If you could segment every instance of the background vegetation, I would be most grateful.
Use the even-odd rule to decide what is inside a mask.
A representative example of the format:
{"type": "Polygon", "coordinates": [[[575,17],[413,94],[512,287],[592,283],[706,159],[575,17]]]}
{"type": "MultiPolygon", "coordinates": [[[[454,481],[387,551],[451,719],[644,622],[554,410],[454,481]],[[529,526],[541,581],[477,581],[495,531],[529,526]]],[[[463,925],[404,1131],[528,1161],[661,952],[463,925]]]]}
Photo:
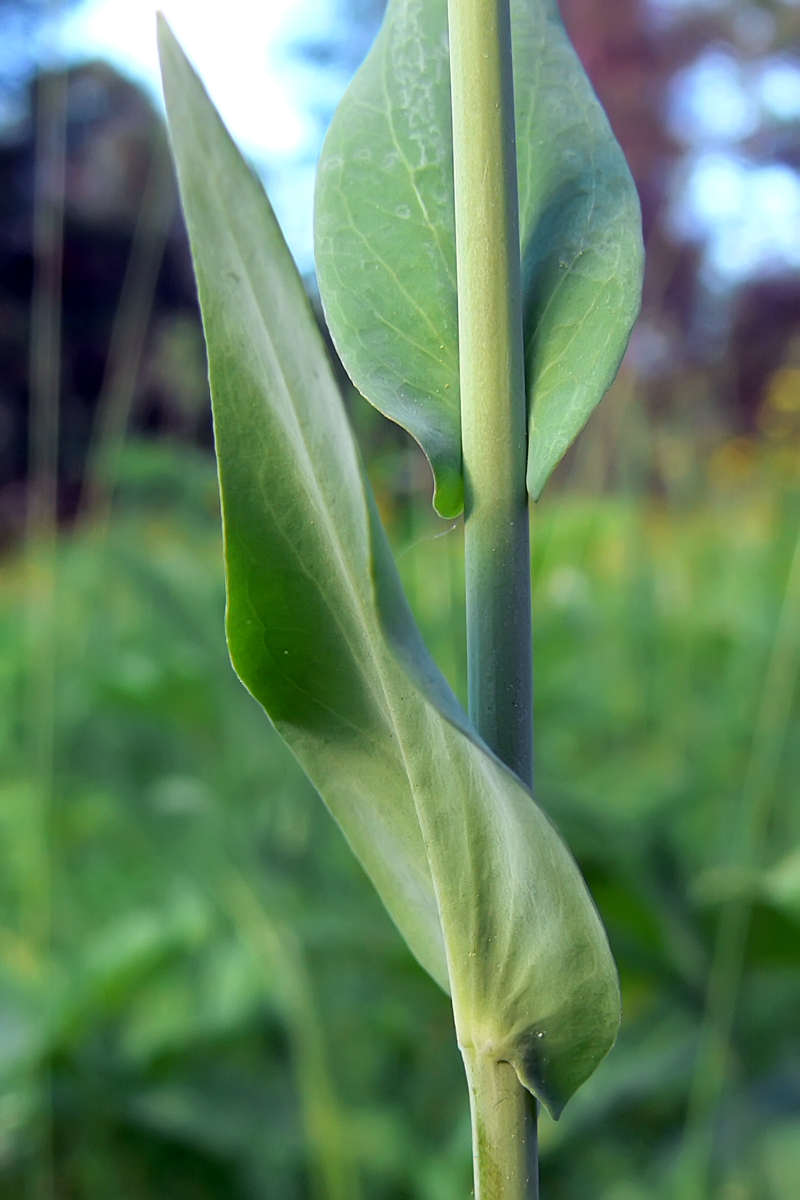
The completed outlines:
{"type": "MultiPolygon", "coordinates": [[[[105,66],[71,72],[67,92],[57,482],[58,525],[25,526],[47,456],[31,434],[36,384],[27,367],[37,260],[33,234],[35,96],[0,148],[0,795],[0,1196],[5,1200],[293,1199],[457,1200],[470,1192],[468,1108],[446,1000],[411,959],[322,805],[229,667],[222,634],[223,583],[201,345],[183,233],[160,171],[161,126],[142,95],[105,66]]],[[[543,1194],[552,1200],[659,1200],[672,1195],[683,1152],[713,1129],[710,1200],[796,1200],[800,1190],[800,697],[795,686],[800,652],[800,282],[789,268],[713,293],[697,246],[676,243],[663,218],[669,166],[679,153],[663,113],[671,78],[697,48],[723,36],[749,62],[768,51],[742,48],[731,7],[657,35],[632,3],[566,7],[580,48],[611,113],[642,190],[651,254],[644,315],[620,378],[533,514],[538,796],[575,851],[605,919],[622,977],[625,1020],[617,1048],[556,1124],[542,1122],[543,1194]],[[728,1070],[718,1090],[708,1063],[716,1046],[729,1046],[728,1070]]],[[[428,470],[406,438],[351,395],[351,410],[412,604],[437,660],[464,697],[461,530],[430,515],[428,470]]],[[[761,8],[774,22],[774,48],[791,46],[793,10],[761,8]]],[[[780,126],[780,153],[789,161],[800,136],[797,123],[780,126]]],[[[775,154],[777,133],[765,127],[752,153],[775,154]]],[[[316,62],[345,49],[306,45],[316,62]]]]}

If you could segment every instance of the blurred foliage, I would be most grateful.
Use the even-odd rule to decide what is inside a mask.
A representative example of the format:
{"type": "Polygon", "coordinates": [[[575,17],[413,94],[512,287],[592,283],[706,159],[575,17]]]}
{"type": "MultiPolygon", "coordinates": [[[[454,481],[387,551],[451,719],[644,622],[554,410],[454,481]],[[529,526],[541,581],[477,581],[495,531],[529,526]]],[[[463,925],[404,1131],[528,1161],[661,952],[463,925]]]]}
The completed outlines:
{"type": "MultiPolygon", "coordinates": [[[[210,448],[211,425],[202,336],[188,245],[179,210],[163,122],[144,92],[108,65],[96,62],[73,67],[66,78],[64,211],[59,383],[59,517],[69,521],[86,499],[87,476],[94,474],[92,460],[110,420],[141,436],[181,438],[210,448]]],[[[0,496],[0,548],[19,539],[24,527],[30,448],[31,373],[30,315],[37,264],[33,238],[33,195],[41,103],[55,76],[40,72],[20,91],[20,119],[4,122],[0,87],[0,496]]]]}
{"type": "MultiPolygon", "coordinates": [[[[324,808],[229,668],[222,631],[223,590],[213,468],[207,457],[154,442],[129,448],[115,514],[62,532],[58,553],[53,663],[46,620],[49,564],[18,549],[25,516],[35,87],[23,90],[34,64],[31,30],[48,6],[33,0],[0,0],[0,545],[11,547],[0,562],[0,1197],[4,1200],[294,1199],[463,1200],[471,1186],[465,1087],[446,1000],[411,960],[324,808]],[[39,703],[54,668],[54,720],[39,703]],[[52,736],[52,779],[34,766],[52,736]]],[[[795,793],[800,747],[797,699],[773,733],[779,745],[765,792],[768,835],[745,871],[733,862],[757,723],[800,521],[800,335],[797,274],[748,283],[732,296],[711,296],[698,281],[700,247],[673,243],[664,220],[681,146],[666,119],[672,79],[712,44],[746,65],[772,54],[795,56],[800,8],[779,2],[684,5],[667,24],[637,0],[563,0],[564,16],[638,181],[650,237],[646,304],[625,371],[534,514],[538,795],[579,856],[610,932],[622,976],[626,1022],[617,1048],[556,1124],[542,1123],[543,1195],[553,1200],[672,1200],[721,914],[741,905],[751,921],[742,973],[728,982],[736,1010],[727,1082],[715,1125],[713,1192],[691,1200],[798,1200],[800,1185],[800,819],[795,793]]],[[[71,71],[68,103],[60,474],[61,517],[73,519],[100,411],[116,402],[108,355],[128,274],[145,251],[147,181],[163,136],[150,103],[106,65],[71,71]]],[[[464,699],[461,532],[421,512],[430,477],[401,434],[372,411],[354,410],[368,465],[411,601],[436,657],[464,699]]],[[[153,297],[140,299],[142,334],[125,369],[135,393],[130,428],[137,434],[209,443],[201,338],[183,229],[171,216],[152,236],[166,239],[153,297]]],[[[312,62],[349,72],[367,48],[381,0],[341,0],[341,22],[327,39],[309,35],[301,47],[312,62]]],[[[797,166],[798,121],[760,130],[736,152],[797,166]]]]}
{"type": "Polygon", "coordinates": [[[401,1187],[409,1168],[404,1156],[409,1121],[419,1152],[451,1135],[461,1091],[446,1002],[408,956],[312,790],[228,665],[222,629],[223,592],[213,470],[210,461],[150,451],[131,459],[128,494],[148,499],[119,518],[104,541],[90,529],[62,544],[58,567],[56,746],[51,807],[26,770],[24,605],[29,585],[22,564],[7,564],[2,583],[3,761],[3,926],[0,1036],[3,1196],[22,1195],[25,1158],[54,1153],[56,1196],[148,1196],[301,1196],[342,1194],[342,1147],[354,1147],[362,1173],[401,1187]],[[414,1086],[418,1065],[443,1085],[423,1091],[414,1086]],[[331,1070],[347,1099],[347,1116],[335,1102],[331,1070]],[[38,1128],[52,1117],[52,1139],[38,1128]]]}
{"type": "MultiPolygon", "coordinates": [[[[0,1195],[15,1200],[35,1185],[59,1200],[242,1197],[402,1197],[442,1200],[469,1195],[470,1173],[466,1094],[446,999],[411,960],[329,816],[228,665],[222,631],[223,585],[212,465],[198,453],[133,445],[126,455],[117,510],[107,530],[91,524],[61,537],[57,561],[53,780],[31,770],[30,743],[42,714],[31,710],[27,671],[41,633],[25,615],[47,565],[23,556],[6,560],[0,572],[0,824],[0,1195]]],[[[618,1046],[557,1124],[542,1121],[543,1193],[553,1200],[649,1200],[666,1195],[683,1135],[719,915],[732,902],[745,902],[752,921],[741,976],[728,980],[738,1004],[726,1087],[716,1120],[713,1200],[796,1200],[800,1187],[800,817],[795,798],[800,710],[792,703],[768,790],[769,822],[763,855],[744,874],[730,869],[754,729],[800,524],[800,473],[786,443],[725,443],[687,499],[642,500],[623,487],[598,499],[594,492],[604,428],[597,418],[557,490],[534,513],[538,795],[577,853],[605,920],[620,967],[626,1017],[618,1046]]],[[[412,604],[442,668],[464,695],[461,530],[437,521],[414,500],[420,461],[399,437],[373,465],[373,478],[412,604]]],[[[785,415],[784,390],[776,381],[774,411],[785,415]]]]}

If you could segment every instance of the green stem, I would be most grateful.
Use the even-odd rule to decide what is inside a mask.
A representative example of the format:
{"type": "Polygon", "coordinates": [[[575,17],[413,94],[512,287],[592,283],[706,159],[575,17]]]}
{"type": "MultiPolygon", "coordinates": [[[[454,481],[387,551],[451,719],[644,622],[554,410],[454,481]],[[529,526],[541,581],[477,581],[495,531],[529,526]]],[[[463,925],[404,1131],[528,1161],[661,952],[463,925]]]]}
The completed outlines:
{"type": "MultiPolygon", "coordinates": [[[[26,539],[28,578],[27,616],[28,672],[25,702],[26,758],[36,800],[32,813],[40,869],[31,872],[26,929],[39,961],[49,968],[52,928],[52,887],[51,823],[55,781],[56,693],[56,643],[58,603],[57,539],[58,535],[58,471],[64,202],[66,158],[67,78],[61,70],[40,75],[37,105],[32,253],[34,266],[30,323],[30,399],[29,478],[26,539]]],[[[34,1127],[26,1193],[34,1200],[50,1200],[54,1193],[52,1153],[52,1107],[49,1065],[39,1067],[40,1108],[34,1127]]]]}
{"type": "Polygon", "coordinates": [[[80,511],[91,516],[102,533],[107,525],[113,492],[140,373],[157,281],[169,232],[175,201],[172,165],[166,147],[158,143],[154,146],[119,302],[113,324],[105,372],[86,464],[80,511]]]}
{"type": "Polygon", "coordinates": [[[273,917],[245,877],[233,866],[219,876],[220,895],[235,927],[253,951],[257,962],[262,966],[269,991],[282,1011],[291,1043],[301,1110],[307,1141],[311,1170],[311,1192],[321,1200],[359,1200],[360,1190],[355,1162],[343,1114],[332,1079],[321,1021],[303,949],[299,941],[273,917]]]}
{"type": "Polygon", "coordinates": [[[517,1200],[538,1195],[535,1109],[532,1099],[519,1083],[515,1070],[509,1063],[485,1058],[472,1051],[463,1051],[470,1095],[475,1186],[475,1200],[517,1200]]]}
{"type": "MultiPolygon", "coordinates": [[[[521,274],[509,0],[448,0],[452,99],[462,441],[465,484],[465,532],[469,711],[474,724],[490,748],[529,785],[533,774],[531,594],[529,529],[526,482],[527,432],[521,292],[521,274]]],[[[463,1049],[472,1104],[476,1200],[531,1200],[538,1194],[534,1105],[507,1062],[480,1059],[463,1049]]]]}
{"type": "Polygon", "coordinates": [[[526,482],[527,432],[521,304],[521,272],[508,0],[449,0],[454,159],[462,439],[466,500],[465,546],[466,556],[468,669],[470,715],[486,742],[528,783],[532,774],[532,679],[529,533],[526,482]]]}

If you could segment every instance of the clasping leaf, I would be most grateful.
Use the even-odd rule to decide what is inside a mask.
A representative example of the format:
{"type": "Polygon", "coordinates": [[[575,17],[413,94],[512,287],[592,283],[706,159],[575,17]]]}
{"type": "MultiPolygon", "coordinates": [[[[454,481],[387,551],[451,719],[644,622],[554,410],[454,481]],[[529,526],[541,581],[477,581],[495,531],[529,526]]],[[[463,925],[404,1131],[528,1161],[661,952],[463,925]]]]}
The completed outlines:
{"type": "Polygon", "coordinates": [[[604,932],[577,868],[560,837],[523,785],[482,744],[425,649],[404,598],[318,330],[263,189],[240,155],[163,21],[160,40],[170,130],[194,259],[208,350],[223,512],[227,585],[227,635],[235,669],[283,735],[333,813],[415,956],[452,996],[459,1042],[514,1065],[522,1081],[556,1113],[610,1047],[618,1024],[618,982],[604,932]]]}
{"type": "MultiPolygon", "coordinates": [[[[320,157],[315,208],[317,281],[335,345],[356,387],[381,411],[406,428],[422,446],[434,469],[436,509],[444,516],[456,515],[462,507],[456,272],[447,0],[390,0],[379,36],[336,111],[320,157]]],[[[534,499],[614,378],[639,307],[643,262],[638,197],[621,151],[561,24],[555,0],[511,0],[529,435],[528,488],[534,499]]]]}

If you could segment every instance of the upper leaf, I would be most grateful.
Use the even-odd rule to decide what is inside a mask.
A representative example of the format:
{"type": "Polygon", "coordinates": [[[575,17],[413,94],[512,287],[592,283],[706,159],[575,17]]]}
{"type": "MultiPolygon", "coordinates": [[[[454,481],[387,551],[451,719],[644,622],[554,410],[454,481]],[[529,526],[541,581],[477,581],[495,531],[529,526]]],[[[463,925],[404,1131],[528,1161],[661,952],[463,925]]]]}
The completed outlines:
{"type": "Polygon", "coordinates": [[[414,954],[440,984],[451,991],[460,1043],[513,1063],[521,1079],[556,1112],[611,1046],[619,1020],[616,973],[596,911],[569,852],[526,788],[482,745],[423,645],[407,605],[358,457],[319,333],[263,189],[239,154],[170,33],[161,26],[161,51],[170,128],[197,276],[208,349],[223,509],[228,598],[227,628],[232,660],[242,679],[265,708],[329,805],[414,954]]]}
{"type": "MultiPolygon", "coordinates": [[[[316,262],[320,293],[336,347],[354,383],[373,404],[416,436],[431,462],[435,480],[434,502],[441,515],[454,516],[462,507],[455,239],[450,91],[446,0],[390,0],[383,27],[335,114],[320,158],[315,209],[316,262]]],[[[529,432],[528,487],[534,498],[614,378],[639,306],[643,262],[638,199],[626,163],[560,21],[555,0],[511,0],[529,432]]]]}
{"type": "Polygon", "coordinates": [[[527,390],[529,402],[528,489],[538,499],[550,475],[614,379],[639,310],[644,262],[638,195],[621,150],[560,21],[556,0],[512,0],[518,176],[522,254],[527,390]]]}
{"type": "Polygon", "coordinates": [[[356,387],[385,414],[406,428],[422,446],[434,469],[436,509],[444,516],[456,516],[464,506],[461,465],[451,112],[446,0],[390,0],[380,33],[336,111],[318,165],[315,205],[315,258],[321,298],[334,343],[356,387]]]}

